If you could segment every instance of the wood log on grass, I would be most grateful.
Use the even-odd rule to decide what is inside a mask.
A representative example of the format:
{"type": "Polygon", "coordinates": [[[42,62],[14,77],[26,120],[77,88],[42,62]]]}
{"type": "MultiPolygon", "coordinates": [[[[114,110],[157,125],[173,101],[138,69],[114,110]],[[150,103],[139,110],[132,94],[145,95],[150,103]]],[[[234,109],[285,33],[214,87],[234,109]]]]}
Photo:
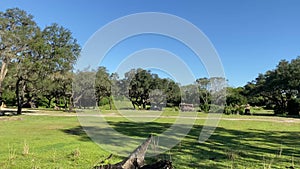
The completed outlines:
{"type": "MultiPolygon", "coordinates": [[[[166,160],[162,160],[152,164],[146,165],[144,164],[145,158],[145,154],[147,150],[148,147],[153,139],[153,137],[151,134],[147,139],[130,154],[127,158],[120,162],[115,164],[111,164],[95,166],[94,169],[173,169],[172,164],[172,162],[166,160]]],[[[112,153],[110,156],[101,162],[102,163],[112,157],[112,153]]]]}

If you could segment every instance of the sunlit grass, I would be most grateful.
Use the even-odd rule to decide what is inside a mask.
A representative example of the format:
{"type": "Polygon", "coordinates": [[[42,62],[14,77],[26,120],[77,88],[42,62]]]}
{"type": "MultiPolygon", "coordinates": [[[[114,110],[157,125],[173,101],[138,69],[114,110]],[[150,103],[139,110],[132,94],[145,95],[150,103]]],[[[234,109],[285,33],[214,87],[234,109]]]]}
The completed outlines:
{"type": "MultiPolygon", "coordinates": [[[[285,117],[246,116],[234,115],[223,115],[218,127],[212,136],[205,143],[199,144],[198,138],[204,123],[207,114],[203,113],[198,113],[199,118],[190,132],[181,143],[159,157],[165,159],[172,159],[174,165],[178,168],[269,168],[284,168],[289,167],[300,168],[300,122],[287,122],[285,117]],[[269,121],[259,121],[265,119],[273,119],[269,121]]],[[[59,117],[58,114],[67,115],[71,113],[54,112],[51,111],[47,112],[38,112],[41,114],[48,114],[44,116],[33,116],[27,115],[6,117],[0,117],[0,168],[86,168],[90,168],[100,161],[106,158],[110,153],[103,150],[96,144],[89,139],[81,128],[76,116],[70,117],[59,117]],[[49,114],[54,114],[57,116],[49,116],[49,114]]],[[[113,128],[126,135],[144,137],[153,132],[159,134],[174,123],[175,118],[169,118],[178,115],[177,111],[168,110],[161,113],[163,118],[158,118],[148,123],[140,123],[131,121],[121,116],[109,116],[105,118],[113,128]]],[[[115,155],[108,163],[114,163],[120,161],[122,158],[115,155]]],[[[103,111],[108,115],[119,115],[114,111],[103,111]]],[[[144,111],[139,111],[134,113],[140,114],[144,111]]]]}

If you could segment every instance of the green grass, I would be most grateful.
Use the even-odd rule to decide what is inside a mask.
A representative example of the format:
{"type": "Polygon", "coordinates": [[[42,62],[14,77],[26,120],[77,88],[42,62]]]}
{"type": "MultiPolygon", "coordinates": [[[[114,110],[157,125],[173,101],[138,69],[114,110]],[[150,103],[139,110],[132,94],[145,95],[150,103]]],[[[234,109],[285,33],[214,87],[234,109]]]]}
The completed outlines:
{"type": "MultiPolygon", "coordinates": [[[[300,168],[300,122],[286,122],[287,117],[257,116],[242,116],[234,115],[224,116],[214,134],[204,143],[198,143],[199,134],[203,126],[205,114],[201,113],[197,116],[200,117],[190,132],[180,143],[165,154],[160,155],[158,158],[169,159],[171,158],[175,167],[180,169],[205,168],[284,168],[292,166],[295,168],[300,168]]],[[[79,123],[76,117],[59,117],[59,112],[53,112],[49,111],[44,113],[56,116],[32,116],[26,115],[6,117],[0,117],[0,168],[60,168],[64,169],[75,168],[90,168],[100,161],[109,156],[109,152],[106,152],[88,138],[81,128],[79,123]]],[[[129,136],[145,137],[150,133],[160,133],[170,126],[171,126],[175,119],[169,118],[160,118],[148,123],[140,123],[129,121],[121,117],[106,117],[110,125],[118,131],[129,136]]],[[[162,113],[165,117],[178,115],[177,113],[170,110],[162,113]]],[[[113,156],[109,163],[114,163],[120,161],[123,157],[113,156]]],[[[118,114],[117,112],[111,111],[104,111],[105,114],[118,114]]],[[[69,113],[62,113],[65,115],[71,114],[69,113]]]]}

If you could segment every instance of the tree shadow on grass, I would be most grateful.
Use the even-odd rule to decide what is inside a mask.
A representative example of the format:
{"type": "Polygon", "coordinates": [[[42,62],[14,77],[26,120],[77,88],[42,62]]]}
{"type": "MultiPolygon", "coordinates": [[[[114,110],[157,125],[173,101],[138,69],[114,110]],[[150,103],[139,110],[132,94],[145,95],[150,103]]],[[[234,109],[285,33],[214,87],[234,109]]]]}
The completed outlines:
{"type": "Polygon", "coordinates": [[[79,136],[78,137],[78,139],[81,141],[92,141],[88,135],[87,135],[82,126],[77,126],[77,127],[66,129],[61,129],[61,131],[69,135],[79,136]]]}
{"type": "Polygon", "coordinates": [[[275,117],[290,118],[295,118],[297,119],[298,118],[299,120],[300,116],[300,115],[291,115],[285,114],[287,115],[282,114],[268,113],[253,113],[250,115],[242,115],[245,116],[252,116],[256,117],[254,116],[263,117],[275,117]]]}
{"type": "MultiPolygon", "coordinates": [[[[238,163],[235,165],[251,168],[252,164],[262,167],[265,158],[274,158],[280,155],[286,157],[276,159],[276,164],[274,161],[274,165],[279,168],[289,167],[290,159],[287,157],[293,157],[296,161],[300,159],[300,133],[296,131],[279,131],[253,130],[249,129],[244,131],[229,129],[218,127],[210,138],[206,142],[202,143],[198,142],[199,135],[203,127],[202,125],[194,125],[190,131],[182,141],[165,154],[160,157],[171,156],[177,169],[181,166],[192,168],[225,168],[232,167],[233,163],[238,163]]],[[[128,136],[145,138],[150,134],[160,134],[169,128],[173,124],[169,123],[148,122],[150,123],[122,122],[109,122],[109,125],[117,131],[128,136]]],[[[78,126],[79,127],[61,130],[66,134],[78,136],[80,141],[91,141],[91,140],[84,131],[82,127],[78,126]]],[[[94,127],[87,127],[91,130],[98,131],[98,129],[94,127]]],[[[299,163],[295,163],[295,168],[299,167],[299,163]]],[[[179,127],[185,128],[185,124],[179,127]]],[[[173,133],[173,136],[177,136],[177,133],[173,133]]]]}

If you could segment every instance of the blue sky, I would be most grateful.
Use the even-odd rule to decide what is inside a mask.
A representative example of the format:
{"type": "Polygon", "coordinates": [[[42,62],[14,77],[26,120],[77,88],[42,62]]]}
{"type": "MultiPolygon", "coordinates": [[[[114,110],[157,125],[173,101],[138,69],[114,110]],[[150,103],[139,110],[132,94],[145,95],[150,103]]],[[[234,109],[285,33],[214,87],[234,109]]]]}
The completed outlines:
{"type": "MultiPolygon", "coordinates": [[[[141,12],[161,12],[176,15],[187,20],[197,26],[210,40],[216,49],[224,67],[226,77],[229,81],[230,85],[235,87],[245,85],[249,81],[253,80],[258,74],[274,68],[279,61],[283,59],[290,60],[300,55],[300,13],[299,11],[300,1],[296,0],[228,0],[224,1],[220,0],[212,0],[208,1],[196,0],[185,1],[181,0],[176,1],[170,0],[127,0],[93,1],[75,0],[71,1],[65,0],[0,0],[0,10],[3,11],[8,8],[17,7],[23,9],[35,17],[34,19],[42,28],[53,23],[57,23],[71,30],[81,46],[100,28],[117,18],[131,14],[141,12]]],[[[195,71],[196,76],[204,76],[206,75],[202,65],[196,64],[190,59],[192,52],[176,42],[160,36],[159,41],[168,42],[159,44],[154,42],[158,39],[155,35],[146,37],[135,37],[128,40],[128,45],[139,44],[142,40],[148,43],[130,48],[125,46],[121,52],[114,54],[124,56],[133,52],[144,48],[155,47],[166,49],[178,55],[188,62],[190,67],[195,71]]],[[[114,63],[108,59],[104,64],[112,71],[114,63]]],[[[122,48],[122,44],[116,47],[122,48]]]]}

